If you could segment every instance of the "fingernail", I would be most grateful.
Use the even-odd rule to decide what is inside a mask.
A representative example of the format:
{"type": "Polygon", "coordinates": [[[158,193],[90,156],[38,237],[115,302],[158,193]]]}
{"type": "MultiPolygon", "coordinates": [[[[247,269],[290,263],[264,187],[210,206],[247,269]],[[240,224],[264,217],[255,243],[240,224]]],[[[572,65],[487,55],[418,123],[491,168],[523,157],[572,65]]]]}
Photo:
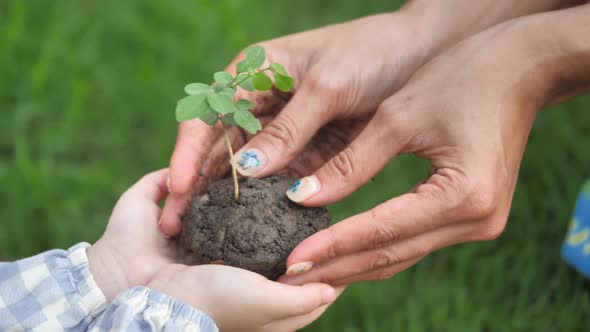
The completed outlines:
{"type": "Polygon", "coordinates": [[[307,199],[312,196],[320,190],[320,183],[318,179],[315,175],[305,177],[298,180],[287,190],[286,194],[289,199],[295,202],[301,202],[307,199]]]}
{"type": "Polygon", "coordinates": [[[168,176],[166,182],[166,186],[168,190],[168,192],[172,193],[171,186],[171,178],[172,177],[168,176]]]}
{"type": "Polygon", "coordinates": [[[330,287],[328,287],[322,292],[323,294],[324,303],[327,304],[334,302],[336,299],[336,291],[334,288],[330,287]]]}
{"type": "Polygon", "coordinates": [[[232,163],[236,168],[239,173],[244,176],[252,176],[256,174],[265,164],[267,160],[265,155],[261,151],[257,149],[245,149],[247,150],[240,151],[233,157],[232,163]]]}
{"type": "Polygon", "coordinates": [[[301,262],[299,263],[293,264],[288,267],[286,273],[287,276],[290,276],[300,274],[305,272],[311,269],[314,263],[310,262],[301,262]]]}

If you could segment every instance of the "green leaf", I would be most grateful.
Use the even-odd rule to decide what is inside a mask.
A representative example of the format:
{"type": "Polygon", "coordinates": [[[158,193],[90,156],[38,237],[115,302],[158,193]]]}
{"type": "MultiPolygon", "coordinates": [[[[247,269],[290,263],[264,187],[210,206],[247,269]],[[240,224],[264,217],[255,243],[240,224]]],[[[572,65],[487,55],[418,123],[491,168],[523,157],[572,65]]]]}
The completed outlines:
{"type": "Polygon", "coordinates": [[[211,94],[207,96],[207,101],[210,107],[216,112],[220,114],[225,114],[235,112],[236,108],[233,102],[232,98],[226,95],[218,93],[214,93],[216,94],[211,94]]]}
{"type": "Polygon", "coordinates": [[[283,75],[276,72],[274,73],[275,81],[275,85],[278,90],[285,92],[287,92],[291,91],[294,85],[294,79],[291,77],[287,75],[283,75]]]}
{"type": "Polygon", "coordinates": [[[286,70],[281,64],[277,63],[272,63],[270,67],[273,72],[276,73],[283,75],[288,76],[288,74],[286,70]]]}
{"type": "Polygon", "coordinates": [[[236,113],[228,113],[230,114],[225,114],[221,119],[221,120],[224,124],[233,125],[237,125],[237,124],[234,119],[234,114],[236,113]]]}
{"type": "Polygon", "coordinates": [[[272,87],[272,81],[267,75],[262,72],[259,72],[254,75],[252,79],[254,87],[258,90],[261,91],[266,91],[271,89],[272,87]]]}
{"type": "Polygon", "coordinates": [[[186,85],[184,89],[187,94],[192,95],[205,95],[210,93],[213,92],[213,88],[210,86],[206,84],[200,83],[193,83],[186,85]]]}
{"type": "Polygon", "coordinates": [[[227,86],[233,80],[233,76],[231,74],[224,71],[219,71],[221,72],[217,72],[214,74],[214,78],[216,82],[227,86]]]}
{"type": "Polygon", "coordinates": [[[265,50],[262,46],[256,45],[245,50],[246,58],[249,68],[253,68],[254,69],[259,67],[263,65],[266,57],[265,50]]]}
{"type": "Polygon", "coordinates": [[[209,109],[206,113],[199,117],[200,120],[211,126],[215,125],[219,119],[217,113],[211,109],[209,107],[209,109]]]}
{"type": "Polygon", "coordinates": [[[237,64],[236,69],[237,74],[244,73],[244,72],[248,72],[249,68],[249,64],[247,59],[245,59],[237,64]]]}
{"type": "Polygon", "coordinates": [[[225,87],[227,88],[225,88],[218,92],[219,94],[224,95],[230,97],[233,101],[233,98],[235,94],[236,91],[234,89],[225,87]]]}
{"type": "Polygon", "coordinates": [[[253,84],[253,80],[252,78],[248,78],[248,79],[240,83],[239,86],[245,90],[250,91],[254,91],[256,90],[253,84]]]}
{"type": "Polygon", "coordinates": [[[251,113],[246,111],[239,110],[233,114],[234,121],[241,127],[247,131],[252,134],[257,134],[255,133],[263,128],[259,120],[251,113]]]}
{"type": "Polygon", "coordinates": [[[201,95],[191,95],[184,98],[178,101],[176,109],[176,121],[180,122],[197,118],[201,116],[209,110],[209,106],[206,100],[206,95],[199,94],[201,95]]]}
{"type": "Polygon", "coordinates": [[[253,105],[250,101],[243,99],[239,99],[241,100],[238,100],[236,104],[235,104],[238,110],[245,111],[247,111],[254,106],[253,105]]]}

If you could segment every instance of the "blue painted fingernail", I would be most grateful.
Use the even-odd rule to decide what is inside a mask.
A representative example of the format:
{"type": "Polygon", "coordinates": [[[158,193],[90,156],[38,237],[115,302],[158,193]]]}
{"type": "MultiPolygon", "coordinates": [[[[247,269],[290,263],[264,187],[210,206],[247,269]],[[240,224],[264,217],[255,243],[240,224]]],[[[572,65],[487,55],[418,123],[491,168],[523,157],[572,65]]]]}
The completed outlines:
{"type": "Polygon", "coordinates": [[[261,151],[257,149],[247,149],[237,153],[232,161],[237,170],[241,175],[246,176],[252,176],[256,174],[265,164],[267,160],[265,155],[261,151]]]}
{"type": "Polygon", "coordinates": [[[291,187],[287,190],[286,194],[289,199],[293,201],[298,203],[303,201],[307,199],[317,193],[320,189],[320,183],[318,179],[315,175],[302,178],[293,183],[291,187]]]}

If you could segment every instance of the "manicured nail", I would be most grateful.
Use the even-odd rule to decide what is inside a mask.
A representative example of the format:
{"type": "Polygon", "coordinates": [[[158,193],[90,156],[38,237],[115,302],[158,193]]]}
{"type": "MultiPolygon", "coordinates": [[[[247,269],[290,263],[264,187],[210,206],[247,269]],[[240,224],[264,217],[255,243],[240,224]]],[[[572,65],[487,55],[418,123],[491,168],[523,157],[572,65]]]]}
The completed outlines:
{"type": "Polygon", "coordinates": [[[310,262],[301,262],[299,263],[293,264],[288,267],[286,273],[287,276],[290,276],[300,274],[305,272],[311,269],[314,263],[310,262]]]}
{"type": "Polygon", "coordinates": [[[305,177],[298,180],[287,190],[286,194],[289,199],[295,202],[301,202],[307,199],[317,193],[320,189],[320,183],[318,179],[315,175],[305,177]]]}
{"type": "Polygon", "coordinates": [[[172,177],[168,176],[166,182],[166,186],[168,190],[168,192],[172,193],[171,186],[171,178],[172,177]]]}
{"type": "Polygon", "coordinates": [[[322,292],[323,294],[324,303],[327,304],[329,304],[335,301],[337,296],[336,295],[336,291],[334,288],[330,287],[328,288],[327,288],[322,292]]]}
{"type": "Polygon", "coordinates": [[[247,150],[240,151],[235,155],[232,161],[237,170],[241,175],[246,176],[252,176],[256,174],[265,164],[267,160],[265,155],[261,151],[257,149],[245,149],[247,150]]]}

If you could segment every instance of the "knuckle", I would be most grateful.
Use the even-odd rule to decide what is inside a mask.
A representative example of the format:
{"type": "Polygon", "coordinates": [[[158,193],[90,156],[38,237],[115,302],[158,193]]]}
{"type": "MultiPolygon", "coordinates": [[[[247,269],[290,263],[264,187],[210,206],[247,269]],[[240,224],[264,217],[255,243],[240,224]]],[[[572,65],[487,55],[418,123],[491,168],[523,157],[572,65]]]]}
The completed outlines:
{"type": "Polygon", "coordinates": [[[464,197],[461,204],[464,217],[468,219],[477,220],[485,219],[491,217],[496,211],[498,204],[498,199],[495,188],[494,190],[492,185],[483,184],[485,185],[474,185],[464,197]]]}
{"type": "Polygon", "coordinates": [[[281,149],[287,148],[292,146],[296,139],[297,135],[297,129],[294,122],[290,117],[283,113],[280,117],[270,123],[266,127],[263,131],[264,135],[261,134],[259,137],[264,140],[271,146],[278,147],[279,145],[281,149]]]}
{"type": "Polygon", "coordinates": [[[342,181],[352,183],[356,172],[355,164],[356,164],[354,151],[351,147],[347,147],[334,157],[332,159],[330,163],[332,170],[333,175],[337,177],[342,181]]]}
{"type": "Polygon", "coordinates": [[[309,88],[313,91],[319,91],[322,95],[326,95],[327,98],[331,98],[340,96],[344,89],[343,85],[341,80],[333,79],[326,79],[326,77],[330,77],[330,75],[326,75],[322,73],[320,73],[313,71],[307,78],[307,83],[309,88]]]}
{"type": "Polygon", "coordinates": [[[324,230],[328,236],[328,245],[326,251],[326,256],[328,260],[335,259],[338,255],[338,251],[336,248],[338,244],[337,237],[335,233],[333,227],[332,229],[331,227],[324,230]]]}
{"type": "Polygon", "coordinates": [[[390,224],[381,223],[377,223],[372,232],[371,237],[369,243],[372,248],[379,248],[385,243],[391,242],[395,241],[400,238],[400,234],[396,227],[390,224]]]}
{"type": "Polygon", "coordinates": [[[306,78],[304,85],[307,90],[319,98],[323,101],[323,107],[326,112],[333,112],[340,111],[345,104],[348,97],[348,91],[345,81],[338,79],[328,79],[325,77],[333,77],[333,75],[327,75],[322,72],[312,71],[306,78]]]}
{"type": "Polygon", "coordinates": [[[390,248],[391,249],[386,249],[380,250],[374,254],[374,256],[370,265],[371,270],[375,270],[399,263],[403,260],[401,258],[396,251],[390,248]]]}
{"type": "Polygon", "coordinates": [[[478,241],[491,241],[497,239],[503,232],[505,228],[506,224],[506,218],[494,218],[487,221],[482,224],[478,229],[476,233],[475,240],[478,241]]]}

